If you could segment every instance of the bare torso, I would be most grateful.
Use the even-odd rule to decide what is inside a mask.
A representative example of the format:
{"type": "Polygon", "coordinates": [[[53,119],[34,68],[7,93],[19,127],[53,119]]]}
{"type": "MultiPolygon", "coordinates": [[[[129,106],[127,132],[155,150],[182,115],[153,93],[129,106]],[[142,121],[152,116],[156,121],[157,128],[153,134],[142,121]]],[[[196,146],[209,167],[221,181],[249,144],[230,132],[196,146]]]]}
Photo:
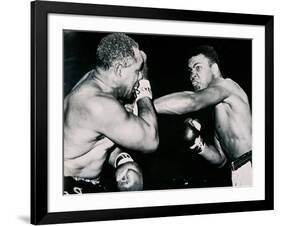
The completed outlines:
{"type": "Polygon", "coordinates": [[[225,85],[230,86],[226,88],[230,88],[233,94],[227,98],[222,102],[215,106],[215,135],[214,139],[216,148],[223,151],[226,155],[231,161],[237,158],[252,149],[252,125],[251,112],[247,96],[246,94],[237,83],[229,79],[226,79],[225,85]]]}
{"type": "Polygon", "coordinates": [[[87,101],[91,99],[91,104],[98,108],[100,103],[100,101],[94,102],[100,98],[101,92],[86,75],[74,88],[69,95],[66,96],[64,100],[64,176],[73,176],[90,178],[94,178],[98,177],[107,158],[109,153],[114,146],[114,143],[100,134],[95,130],[95,126],[99,123],[89,114],[88,106],[89,102],[87,101]]]}

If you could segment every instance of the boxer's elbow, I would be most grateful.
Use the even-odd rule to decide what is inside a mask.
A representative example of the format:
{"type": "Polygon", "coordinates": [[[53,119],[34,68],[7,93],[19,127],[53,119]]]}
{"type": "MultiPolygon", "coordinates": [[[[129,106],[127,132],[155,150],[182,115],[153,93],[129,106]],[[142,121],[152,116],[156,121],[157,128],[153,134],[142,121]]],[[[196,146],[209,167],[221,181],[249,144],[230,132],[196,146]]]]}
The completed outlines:
{"type": "Polygon", "coordinates": [[[155,134],[152,139],[150,146],[150,152],[152,152],[156,151],[159,145],[159,139],[158,132],[155,132],[155,134]]]}
{"type": "Polygon", "coordinates": [[[143,151],[146,153],[152,153],[157,150],[157,149],[159,145],[159,138],[158,131],[156,129],[152,129],[149,134],[148,132],[146,135],[146,139],[144,139],[143,151]]]}
{"type": "Polygon", "coordinates": [[[228,160],[224,157],[220,156],[221,157],[216,158],[211,161],[212,165],[213,165],[218,168],[222,168],[226,165],[227,161],[228,160]]]}
{"type": "Polygon", "coordinates": [[[227,162],[227,160],[224,156],[224,158],[222,157],[220,161],[216,164],[217,168],[221,168],[225,166],[227,162]]]}
{"type": "Polygon", "coordinates": [[[159,141],[158,136],[157,138],[151,139],[149,139],[151,140],[147,142],[145,146],[145,153],[152,153],[156,151],[159,145],[159,141]]]}

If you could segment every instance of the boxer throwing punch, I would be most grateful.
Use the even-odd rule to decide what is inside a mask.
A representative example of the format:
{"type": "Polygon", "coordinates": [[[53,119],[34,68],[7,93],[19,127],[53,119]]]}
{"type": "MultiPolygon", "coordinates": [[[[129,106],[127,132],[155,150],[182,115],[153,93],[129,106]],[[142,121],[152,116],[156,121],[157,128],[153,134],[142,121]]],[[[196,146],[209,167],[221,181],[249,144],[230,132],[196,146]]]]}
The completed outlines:
{"type": "Polygon", "coordinates": [[[201,131],[201,125],[199,121],[194,119],[188,119],[184,122],[186,127],[185,138],[189,148],[203,157],[212,164],[222,168],[228,161],[232,170],[232,182],[233,186],[247,186],[251,185],[252,177],[252,166],[251,162],[252,146],[252,125],[251,112],[247,95],[237,83],[228,78],[223,78],[219,66],[219,62],[217,54],[213,47],[209,46],[200,46],[194,49],[188,60],[188,71],[189,77],[195,92],[189,91],[173,93],[159,98],[154,101],[156,112],[164,114],[184,114],[200,110],[209,106],[214,106],[215,116],[215,126],[214,145],[210,145],[206,144],[200,135],[201,131]]]}
{"type": "Polygon", "coordinates": [[[96,65],[94,69],[90,71],[77,83],[69,94],[64,98],[64,161],[65,193],[77,193],[101,191],[105,190],[99,179],[104,164],[109,163],[116,169],[115,174],[118,189],[121,191],[130,190],[141,190],[143,187],[142,173],[138,165],[127,152],[122,151],[122,148],[147,153],[153,152],[158,146],[158,129],[156,115],[151,101],[152,95],[149,81],[146,74],[146,56],[144,52],[140,50],[138,45],[133,39],[122,33],[115,33],[106,36],[100,42],[97,48],[96,57],[96,65]],[[126,110],[124,106],[131,97],[136,96],[136,102],[138,109],[138,116],[126,110]],[[86,184],[87,189],[79,185],[86,184]]]}

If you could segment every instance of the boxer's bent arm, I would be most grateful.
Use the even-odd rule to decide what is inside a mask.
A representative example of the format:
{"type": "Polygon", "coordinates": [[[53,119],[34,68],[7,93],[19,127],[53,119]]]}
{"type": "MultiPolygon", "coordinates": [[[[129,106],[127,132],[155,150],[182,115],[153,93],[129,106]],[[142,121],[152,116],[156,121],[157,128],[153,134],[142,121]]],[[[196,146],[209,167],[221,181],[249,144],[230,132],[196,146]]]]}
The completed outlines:
{"type": "Polygon", "coordinates": [[[113,167],[115,167],[115,160],[119,153],[120,154],[122,152],[120,148],[118,147],[116,147],[110,154],[108,161],[109,164],[113,167]]]}
{"type": "Polygon", "coordinates": [[[154,110],[150,100],[147,98],[141,98],[144,100],[139,100],[140,111],[141,111],[139,116],[135,116],[134,114],[127,112],[123,106],[117,101],[112,99],[107,98],[103,98],[103,99],[97,108],[97,104],[90,104],[87,106],[92,106],[92,110],[93,124],[93,128],[110,139],[115,143],[121,146],[129,149],[147,152],[155,151],[158,146],[159,141],[158,134],[157,122],[154,110]]]}
{"type": "Polygon", "coordinates": [[[168,114],[185,114],[191,112],[197,111],[203,108],[220,103],[220,102],[231,95],[231,92],[227,89],[220,85],[216,85],[218,86],[213,86],[196,92],[186,91],[169,94],[161,97],[154,100],[154,105],[157,113],[168,114]]]}
{"type": "Polygon", "coordinates": [[[199,154],[200,155],[204,158],[210,163],[218,167],[223,167],[225,164],[227,160],[227,159],[224,153],[216,148],[215,146],[208,144],[204,144],[204,148],[202,150],[199,154]]]}
{"type": "Polygon", "coordinates": [[[138,111],[138,116],[144,120],[147,124],[153,131],[154,137],[158,140],[158,126],[156,113],[153,105],[151,100],[147,97],[143,97],[145,98],[142,98],[137,101],[138,111]]]}

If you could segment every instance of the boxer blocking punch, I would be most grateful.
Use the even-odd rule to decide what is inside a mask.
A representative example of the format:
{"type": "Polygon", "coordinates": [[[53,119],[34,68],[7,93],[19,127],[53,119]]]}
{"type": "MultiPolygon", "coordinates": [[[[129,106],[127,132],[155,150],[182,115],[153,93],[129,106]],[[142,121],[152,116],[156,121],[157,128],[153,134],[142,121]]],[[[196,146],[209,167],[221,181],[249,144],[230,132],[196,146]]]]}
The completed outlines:
{"type": "MultiPolygon", "coordinates": [[[[142,174],[139,166],[133,160],[128,153],[124,153],[122,149],[144,153],[150,153],[157,149],[159,141],[157,120],[155,111],[151,101],[152,95],[151,89],[146,71],[146,54],[140,50],[138,45],[133,39],[122,33],[116,33],[105,36],[97,47],[95,68],[89,72],[77,83],[69,94],[64,98],[64,176],[72,181],[87,183],[93,187],[97,185],[102,187],[99,179],[103,168],[104,164],[108,163],[115,168],[115,179],[119,190],[141,190],[143,186],[142,174]],[[136,103],[138,110],[138,114],[133,114],[124,106],[136,95],[136,103]]],[[[65,191],[69,193],[67,187],[67,183],[65,183],[65,191]]],[[[70,191],[75,186],[75,184],[71,184],[70,191]]]]}
{"type": "MultiPolygon", "coordinates": [[[[118,189],[121,191],[128,191],[143,190],[143,179],[141,171],[137,163],[135,163],[131,156],[125,152],[121,152],[115,157],[114,167],[117,168],[115,174],[118,189]]],[[[125,107],[127,111],[132,113],[137,116],[138,114],[138,105],[137,103],[141,98],[146,97],[152,99],[152,93],[150,84],[149,80],[143,78],[143,79],[139,80],[138,85],[135,91],[135,100],[133,104],[126,104],[125,107]]],[[[145,64],[141,77],[144,77],[143,74],[147,74],[147,69],[145,64]]],[[[146,56],[144,56],[144,60],[146,61],[146,56]]]]}

